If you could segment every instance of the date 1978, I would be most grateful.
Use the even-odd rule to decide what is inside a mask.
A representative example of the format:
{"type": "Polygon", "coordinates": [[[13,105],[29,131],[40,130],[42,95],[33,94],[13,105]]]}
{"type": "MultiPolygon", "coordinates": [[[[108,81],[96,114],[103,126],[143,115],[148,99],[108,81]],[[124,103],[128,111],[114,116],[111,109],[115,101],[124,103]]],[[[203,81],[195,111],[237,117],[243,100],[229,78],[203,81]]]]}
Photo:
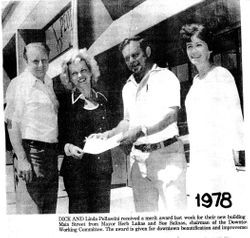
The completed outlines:
{"type": "Polygon", "coordinates": [[[231,195],[230,193],[226,192],[220,193],[222,192],[219,192],[210,194],[209,193],[205,193],[202,195],[201,196],[198,192],[195,198],[197,201],[197,207],[203,206],[204,207],[209,208],[214,205],[216,207],[220,206],[223,208],[229,208],[232,206],[231,195]]]}

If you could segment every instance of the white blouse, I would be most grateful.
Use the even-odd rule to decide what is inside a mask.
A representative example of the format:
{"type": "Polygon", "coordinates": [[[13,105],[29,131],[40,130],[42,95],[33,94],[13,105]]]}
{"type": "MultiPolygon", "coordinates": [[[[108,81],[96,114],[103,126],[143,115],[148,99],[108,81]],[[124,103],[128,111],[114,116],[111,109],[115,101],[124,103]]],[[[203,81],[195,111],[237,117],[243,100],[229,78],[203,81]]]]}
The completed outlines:
{"type": "Polygon", "coordinates": [[[233,77],[229,71],[221,66],[212,68],[203,79],[199,79],[198,74],[194,79],[193,84],[187,96],[185,104],[186,104],[187,118],[189,132],[190,146],[190,166],[198,169],[209,166],[222,172],[221,169],[225,170],[227,168],[235,169],[232,150],[244,150],[243,135],[243,120],[238,92],[233,77]]]}

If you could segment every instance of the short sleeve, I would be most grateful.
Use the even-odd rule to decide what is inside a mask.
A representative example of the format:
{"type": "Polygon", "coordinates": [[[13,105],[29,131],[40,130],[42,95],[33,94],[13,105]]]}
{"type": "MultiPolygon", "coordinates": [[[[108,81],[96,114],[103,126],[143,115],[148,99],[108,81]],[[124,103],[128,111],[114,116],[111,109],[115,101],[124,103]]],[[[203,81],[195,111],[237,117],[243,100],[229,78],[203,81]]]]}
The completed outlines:
{"type": "Polygon", "coordinates": [[[149,86],[153,92],[156,101],[155,102],[158,107],[163,107],[161,108],[166,109],[172,107],[180,107],[180,84],[178,78],[171,71],[167,70],[163,70],[159,72],[156,72],[154,77],[152,81],[149,86]]]}
{"type": "Polygon", "coordinates": [[[20,122],[21,121],[24,108],[24,103],[25,89],[18,81],[17,82],[18,78],[14,78],[9,85],[6,92],[6,99],[5,118],[6,122],[7,120],[8,119],[13,121],[20,122]]]}

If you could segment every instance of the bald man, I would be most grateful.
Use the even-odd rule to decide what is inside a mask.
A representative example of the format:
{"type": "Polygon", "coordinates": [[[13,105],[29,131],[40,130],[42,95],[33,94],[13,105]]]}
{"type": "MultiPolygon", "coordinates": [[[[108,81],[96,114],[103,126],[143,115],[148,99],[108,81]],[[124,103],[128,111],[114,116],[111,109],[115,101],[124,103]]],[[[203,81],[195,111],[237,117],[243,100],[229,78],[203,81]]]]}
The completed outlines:
{"type": "Polygon", "coordinates": [[[49,50],[48,46],[39,42],[28,44],[24,50],[24,58],[27,64],[25,71],[11,81],[6,93],[6,99],[7,105],[5,111],[5,119],[7,123],[10,138],[16,157],[14,164],[17,170],[16,185],[16,212],[19,214],[29,214],[52,213],[56,213],[56,207],[58,184],[57,157],[57,142],[58,132],[57,117],[58,103],[53,88],[53,82],[46,74],[49,64],[49,50]]]}

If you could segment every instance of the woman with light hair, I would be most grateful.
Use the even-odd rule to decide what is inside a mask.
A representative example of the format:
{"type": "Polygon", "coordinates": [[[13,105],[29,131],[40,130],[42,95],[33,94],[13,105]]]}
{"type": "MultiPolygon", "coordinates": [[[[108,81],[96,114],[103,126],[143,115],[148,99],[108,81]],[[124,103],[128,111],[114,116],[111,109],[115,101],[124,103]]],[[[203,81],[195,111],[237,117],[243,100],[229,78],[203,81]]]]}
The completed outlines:
{"type": "Polygon", "coordinates": [[[69,199],[69,213],[108,213],[110,210],[110,195],[112,166],[111,154],[109,150],[99,155],[84,154],[82,150],[84,146],[84,139],[91,134],[103,132],[108,129],[108,125],[106,115],[106,109],[107,99],[102,93],[98,92],[93,89],[93,84],[96,83],[100,74],[98,66],[95,60],[88,55],[86,49],[75,50],[62,62],[62,72],[60,76],[61,81],[65,88],[71,91],[71,106],[69,114],[70,116],[70,126],[67,130],[67,142],[64,147],[65,155],[61,169],[61,173],[69,199]]]}

